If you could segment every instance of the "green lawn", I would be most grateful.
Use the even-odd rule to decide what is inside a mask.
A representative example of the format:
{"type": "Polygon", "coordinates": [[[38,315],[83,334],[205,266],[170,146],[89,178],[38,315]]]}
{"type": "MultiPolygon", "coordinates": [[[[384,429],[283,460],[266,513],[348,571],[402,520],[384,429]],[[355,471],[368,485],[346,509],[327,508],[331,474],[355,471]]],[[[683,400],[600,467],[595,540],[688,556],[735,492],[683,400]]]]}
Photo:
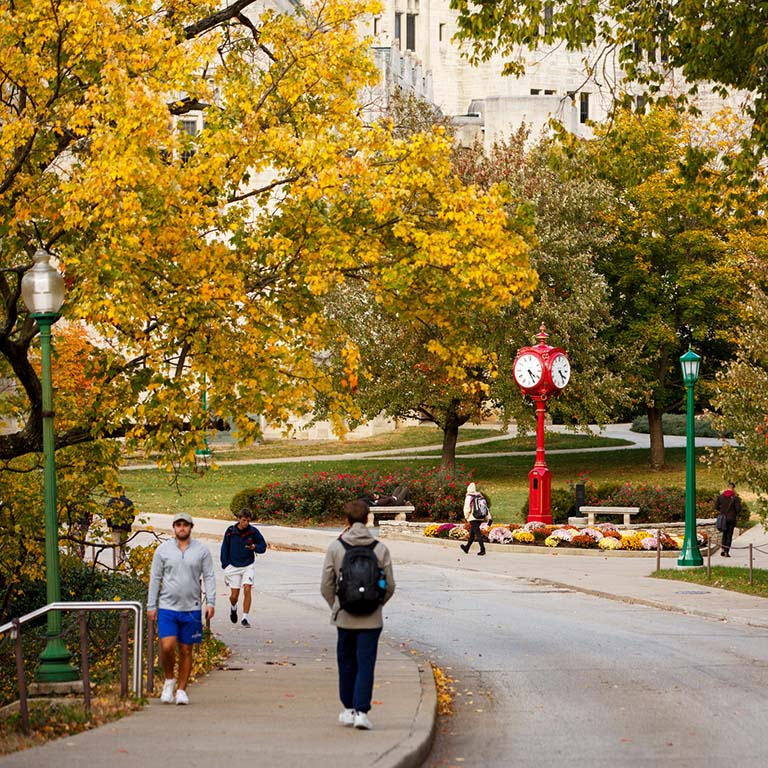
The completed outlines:
{"type": "MultiPolygon", "coordinates": [[[[248,487],[255,487],[320,471],[356,473],[375,470],[386,472],[408,465],[415,467],[435,467],[436,459],[402,461],[384,457],[367,460],[347,457],[334,461],[305,461],[244,465],[223,465],[200,476],[188,471],[180,477],[177,488],[172,474],[157,469],[125,470],[122,475],[128,494],[143,512],[170,513],[181,510],[208,517],[229,518],[229,503],[236,492],[248,487]]],[[[683,485],[685,474],[685,449],[666,449],[668,469],[653,473],[648,467],[648,449],[608,450],[574,454],[547,454],[547,463],[553,475],[553,488],[564,487],[569,480],[576,480],[580,473],[587,473],[596,484],[614,480],[683,485]]],[[[472,470],[476,479],[493,498],[494,518],[499,522],[518,521],[528,493],[528,473],[533,465],[533,454],[464,459],[458,458],[458,464],[472,470]]],[[[724,480],[717,470],[700,465],[697,469],[697,484],[718,489],[724,480]]],[[[593,439],[581,436],[564,436],[564,441],[558,447],[594,446],[593,439]]],[[[501,443],[489,443],[495,450],[522,450],[510,447],[514,442],[506,440],[501,443]]],[[[547,436],[547,447],[551,450],[556,442],[547,436]]],[[[462,439],[470,439],[467,432],[462,431],[462,439]]],[[[398,447],[390,441],[386,448],[398,447]]],[[[321,453],[329,453],[327,443],[321,453]]]]}
{"type": "Polygon", "coordinates": [[[713,566],[711,570],[711,578],[707,578],[706,568],[700,568],[687,570],[666,569],[654,572],[652,575],[657,578],[675,580],[715,587],[762,597],[768,597],[768,570],[760,569],[753,569],[753,584],[749,585],[749,572],[747,568],[739,567],[713,566]]]}
{"type": "MultiPolygon", "coordinates": [[[[365,438],[348,438],[341,440],[329,440],[271,439],[257,445],[238,447],[230,433],[216,433],[212,440],[212,450],[216,459],[222,461],[231,460],[299,457],[317,455],[331,455],[371,451],[389,450],[425,446],[439,445],[442,440],[442,433],[434,426],[400,428],[394,431],[365,438]]],[[[508,437],[507,433],[497,429],[479,428],[461,429],[461,440],[495,437],[503,439],[508,437]]],[[[128,464],[145,464],[147,460],[146,456],[133,455],[126,458],[128,464]]]]}

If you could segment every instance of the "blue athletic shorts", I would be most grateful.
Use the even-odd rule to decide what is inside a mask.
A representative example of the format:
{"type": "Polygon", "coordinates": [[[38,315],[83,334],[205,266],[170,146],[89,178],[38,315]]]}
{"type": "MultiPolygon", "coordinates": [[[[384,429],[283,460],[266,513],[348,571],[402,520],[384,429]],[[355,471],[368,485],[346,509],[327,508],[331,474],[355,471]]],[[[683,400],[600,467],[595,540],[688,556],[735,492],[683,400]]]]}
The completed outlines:
{"type": "Polygon", "coordinates": [[[157,619],[157,631],[160,638],[172,636],[176,637],[179,643],[187,645],[198,644],[202,641],[202,622],[200,610],[190,611],[178,611],[167,609],[159,609],[157,619]]]}

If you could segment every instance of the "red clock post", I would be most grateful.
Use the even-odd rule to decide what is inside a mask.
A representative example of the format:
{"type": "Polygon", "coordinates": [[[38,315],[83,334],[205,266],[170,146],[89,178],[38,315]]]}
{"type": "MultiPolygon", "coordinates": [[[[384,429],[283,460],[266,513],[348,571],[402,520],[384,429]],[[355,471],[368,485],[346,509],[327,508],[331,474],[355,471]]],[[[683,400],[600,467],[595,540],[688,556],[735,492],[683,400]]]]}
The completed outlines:
{"type": "Polygon", "coordinates": [[[558,347],[552,347],[546,344],[548,336],[543,323],[539,332],[535,338],[540,342],[535,346],[523,347],[518,350],[513,366],[513,376],[523,395],[527,395],[535,402],[537,421],[537,443],[534,467],[529,473],[529,507],[528,522],[536,521],[551,525],[551,474],[546,464],[544,442],[544,426],[547,400],[561,392],[568,383],[570,376],[570,364],[565,350],[558,347]]]}

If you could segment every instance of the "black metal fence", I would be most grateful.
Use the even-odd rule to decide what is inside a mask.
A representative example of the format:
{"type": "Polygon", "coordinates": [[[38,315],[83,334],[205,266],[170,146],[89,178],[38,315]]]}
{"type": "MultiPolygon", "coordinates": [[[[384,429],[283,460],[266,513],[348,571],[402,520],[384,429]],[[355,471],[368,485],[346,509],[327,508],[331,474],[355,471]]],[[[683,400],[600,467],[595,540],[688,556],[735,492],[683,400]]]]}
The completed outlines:
{"type": "MultiPolygon", "coordinates": [[[[94,611],[120,611],[119,641],[120,645],[120,685],[121,697],[127,697],[129,685],[129,614],[134,613],[133,640],[132,689],[134,696],[140,698],[142,694],[143,605],[137,601],[104,602],[60,602],[52,603],[0,626],[0,635],[10,632],[14,643],[19,699],[19,709],[23,733],[28,735],[30,731],[28,691],[23,651],[23,625],[53,610],[78,613],[81,667],[85,713],[87,718],[91,718],[91,701],[90,668],[88,645],[87,614],[94,611]]],[[[148,622],[148,665],[147,688],[152,691],[154,656],[154,639],[153,624],[148,622]]]]}

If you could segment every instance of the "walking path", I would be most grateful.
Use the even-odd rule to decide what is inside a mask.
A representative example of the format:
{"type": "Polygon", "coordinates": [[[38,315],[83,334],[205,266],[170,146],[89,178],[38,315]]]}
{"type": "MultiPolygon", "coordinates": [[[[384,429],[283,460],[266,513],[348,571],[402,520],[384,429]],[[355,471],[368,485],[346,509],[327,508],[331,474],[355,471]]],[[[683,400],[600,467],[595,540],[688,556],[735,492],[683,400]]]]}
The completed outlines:
{"type": "MultiPolygon", "coordinates": [[[[385,456],[393,460],[429,459],[439,457],[442,449],[440,443],[436,445],[408,447],[393,449],[299,456],[264,458],[248,458],[238,459],[216,458],[216,463],[221,466],[234,465],[293,463],[305,461],[322,462],[331,461],[375,459],[385,456]]],[[[562,449],[547,449],[548,454],[562,454],[645,448],[650,447],[650,435],[632,432],[629,424],[612,424],[604,427],[590,426],[593,435],[613,438],[627,441],[626,445],[604,447],[562,449]]],[[[502,443],[515,437],[514,432],[504,435],[495,434],[489,437],[460,441],[456,447],[464,449],[470,446],[488,446],[495,443],[502,443]]],[[[460,459],[471,458],[534,454],[534,450],[498,450],[487,452],[467,453],[461,452],[460,459]]],[[[697,447],[718,446],[730,441],[717,438],[708,438],[696,437],[695,442],[697,447]]],[[[685,447],[687,439],[683,436],[665,436],[665,447],[685,447]]],[[[124,470],[157,469],[157,464],[146,464],[126,465],[124,470]]],[[[551,432],[568,433],[572,434],[572,430],[560,425],[548,425],[547,430],[551,432]]]]}

